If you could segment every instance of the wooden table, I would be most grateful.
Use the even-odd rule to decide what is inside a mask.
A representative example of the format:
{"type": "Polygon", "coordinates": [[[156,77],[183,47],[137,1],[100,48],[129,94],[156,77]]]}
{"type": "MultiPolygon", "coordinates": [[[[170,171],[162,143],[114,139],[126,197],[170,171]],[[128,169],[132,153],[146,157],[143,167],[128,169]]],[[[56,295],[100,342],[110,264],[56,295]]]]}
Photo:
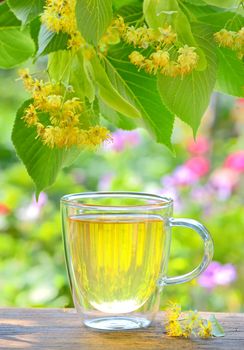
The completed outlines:
{"type": "MultiPolygon", "coordinates": [[[[163,332],[163,322],[164,316],[162,312],[158,315],[155,325],[143,330],[123,332],[100,332],[89,329],[82,325],[78,316],[73,309],[19,309],[9,308],[7,309],[0,309],[0,349],[23,349],[68,350],[157,350],[165,349],[170,350],[206,349],[219,350],[244,350],[244,314],[229,314],[219,313],[215,314],[217,318],[221,323],[225,330],[226,336],[222,338],[214,338],[205,340],[199,339],[184,339],[167,337],[163,332]]],[[[208,316],[203,313],[204,317],[208,316]]]]}

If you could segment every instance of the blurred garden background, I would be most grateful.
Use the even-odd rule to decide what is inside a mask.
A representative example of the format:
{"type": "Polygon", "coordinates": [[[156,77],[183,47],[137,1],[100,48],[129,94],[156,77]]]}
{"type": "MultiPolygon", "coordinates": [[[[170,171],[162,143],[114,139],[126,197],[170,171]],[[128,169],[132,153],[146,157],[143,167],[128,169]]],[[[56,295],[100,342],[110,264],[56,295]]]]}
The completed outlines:
{"type": "MultiPolygon", "coordinates": [[[[140,129],[131,131],[113,130],[113,143],[107,144],[95,153],[84,151],[72,167],[63,171],[55,185],[40,196],[37,203],[34,194],[34,186],[25,169],[16,156],[11,141],[11,131],[16,111],[22,100],[26,97],[20,82],[16,82],[16,71],[0,71],[0,94],[1,98],[0,111],[0,243],[0,305],[22,307],[64,307],[73,306],[67,280],[63,251],[59,209],[59,198],[65,194],[86,191],[128,190],[155,193],[173,197],[175,201],[175,217],[192,217],[206,224],[214,239],[215,249],[214,259],[207,270],[198,280],[185,284],[166,288],[162,296],[162,307],[170,300],[177,300],[184,309],[191,309],[218,311],[244,311],[244,185],[244,100],[216,94],[212,98],[211,104],[202,123],[196,142],[194,142],[190,129],[181,122],[177,122],[173,136],[173,142],[175,149],[175,157],[164,147],[155,143],[145,131],[140,129]]],[[[202,252],[201,243],[196,235],[186,229],[175,229],[169,266],[169,276],[187,272],[200,261],[202,252]]]]}

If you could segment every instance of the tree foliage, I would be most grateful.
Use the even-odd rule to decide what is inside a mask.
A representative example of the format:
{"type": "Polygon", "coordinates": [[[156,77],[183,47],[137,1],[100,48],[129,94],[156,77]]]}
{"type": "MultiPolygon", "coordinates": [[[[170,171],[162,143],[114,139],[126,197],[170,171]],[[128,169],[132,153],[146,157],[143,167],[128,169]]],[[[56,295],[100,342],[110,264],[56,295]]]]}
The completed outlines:
{"type": "MultiPolygon", "coordinates": [[[[52,30],[40,20],[46,4],[44,0],[33,1],[7,0],[0,3],[0,43],[1,47],[0,68],[7,69],[18,65],[30,58],[35,60],[42,56],[48,56],[48,65],[47,70],[50,78],[68,85],[72,85],[76,94],[92,111],[91,115],[98,121],[101,115],[116,126],[126,129],[146,127],[156,141],[172,149],[171,138],[175,116],[179,117],[196,132],[214,89],[235,96],[243,96],[243,61],[231,48],[221,47],[214,39],[214,33],[222,30],[239,31],[244,26],[243,7],[243,0],[176,0],[172,1],[154,0],[126,0],[120,1],[76,0],[77,29],[87,43],[82,49],[73,51],[69,46],[70,40],[77,39],[77,32],[73,34],[60,29],[55,31],[52,30]],[[195,48],[199,59],[195,70],[186,75],[173,77],[160,74],[150,75],[132,65],[128,57],[133,50],[133,45],[125,44],[115,37],[103,52],[99,46],[113,19],[123,15],[126,23],[135,28],[145,25],[155,30],[159,27],[170,26],[177,34],[179,44],[195,48]],[[87,54],[87,45],[92,55],[87,54]]],[[[66,164],[64,160],[69,157],[70,149],[65,148],[48,150],[23,122],[23,106],[17,114],[12,136],[17,153],[26,166],[39,191],[53,183],[60,168],[66,164]]],[[[150,54],[150,47],[144,47],[141,51],[150,54]]],[[[83,149],[77,148],[71,152],[77,154],[83,149]]]]}

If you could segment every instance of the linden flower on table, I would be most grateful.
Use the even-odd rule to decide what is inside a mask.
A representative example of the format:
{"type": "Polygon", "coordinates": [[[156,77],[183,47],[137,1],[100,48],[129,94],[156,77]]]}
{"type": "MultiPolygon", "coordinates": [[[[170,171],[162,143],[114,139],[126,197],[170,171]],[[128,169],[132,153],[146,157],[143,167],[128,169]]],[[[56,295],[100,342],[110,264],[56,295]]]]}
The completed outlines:
{"type": "Polygon", "coordinates": [[[198,335],[202,338],[208,338],[212,336],[212,325],[211,321],[203,320],[200,323],[200,329],[198,333],[198,335]]]}

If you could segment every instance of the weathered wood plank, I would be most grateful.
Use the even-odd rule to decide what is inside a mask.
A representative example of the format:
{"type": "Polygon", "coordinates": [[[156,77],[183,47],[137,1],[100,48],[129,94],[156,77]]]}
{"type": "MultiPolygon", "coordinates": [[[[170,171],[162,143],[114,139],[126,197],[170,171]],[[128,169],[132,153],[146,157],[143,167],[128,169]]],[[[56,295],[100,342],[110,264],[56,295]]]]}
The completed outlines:
{"type": "Polygon", "coordinates": [[[207,340],[195,340],[172,338],[167,337],[163,332],[163,313],[160,313],[154,325],[147,329],[127,332],[101,332],[90,330],[82,325],[78,316],[73,309],[14,309],[0,309],[0,348],[5,350],[12,349],[50,350],[54,349],[83,350],[160,350],[193,350],[197,349],[226,350],[240,350],[244,349],[244,314],[216,314],[218,319],[224,327],[226,334],[225,338],[215,338],[207,340]]]}

